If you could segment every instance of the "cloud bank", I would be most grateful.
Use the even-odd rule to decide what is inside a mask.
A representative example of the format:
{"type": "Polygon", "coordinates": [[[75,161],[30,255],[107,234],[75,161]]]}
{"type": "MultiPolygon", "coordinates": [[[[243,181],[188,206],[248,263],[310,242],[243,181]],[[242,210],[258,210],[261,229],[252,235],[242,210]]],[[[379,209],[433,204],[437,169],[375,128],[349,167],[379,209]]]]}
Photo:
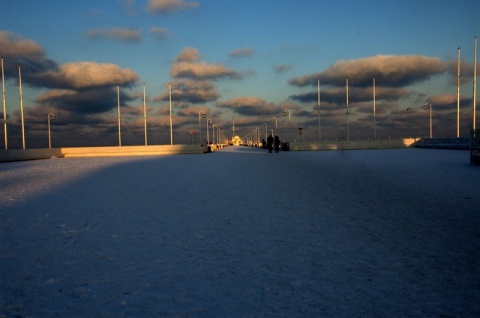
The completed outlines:
{"type": "Polygon", "coordinates": [[[352,60],[341,60],[337,62],[324,71],[317,73],[293,78],[288,81],[292,85],[301,87],[309,85],[312,86],[317,86],[317,79],[320,79],[322,84],[340,86],[344,85],[345,78],[349,77],[349,85],[356,86],[366,86],[370,85],[373,77],[375,77],[379,85],[393,87],[410,85],[430,78],[433,76],[441,74],[446,71],[446,66],[444,62],[438,58],[434,58],[415,55],[396,56],[390,55],[377,55],[375,56],[352,60]]]}
{"type": "Polygon", "coordinates": [[[115,85],[120,85],[120,86],[132,84],[138,80],[138,75],[130,69],[123,69],[114,64],[108,63],[84,62],[73,62],[63,64],[57,69],[42,73],[32,75],[32,81],[39,86],[43,87],[73,89],[81,89],[105,87],[115,85]]]}
{"type": "Polygon", "coordinates": [[[4,59],[5,76],[8,78],[18,76],[18,65],[22,65],[22,72],[26,74],[46,71],[57,67],[57,63],[47,58],[44,50],[41,46],[31,39],[27,39],[17,34],[6,31],[0,31],[0,54],[4,59]]]}
{"type": "Polygon", "coordinates": [[[233,111],[237,114],[248,116],[268,116],[277,114],[281,112],[281,108],[260,98],[251,96],[244,96],[227,100],[223,102],[217,103],[216,107],[225,108],[233,111]]]}
{"type": "Polygon", "coordinates": [[[236,71],[228,68],[220,64],[213,64],[200,61],[200,53],[195,48],[185,48],[177,57],[170,69],[170,76],[177,78],[186,78],[199,80],[203,80],[207,79],[214,80],[221,78],[239,78],[240,74],[236,71]]]}

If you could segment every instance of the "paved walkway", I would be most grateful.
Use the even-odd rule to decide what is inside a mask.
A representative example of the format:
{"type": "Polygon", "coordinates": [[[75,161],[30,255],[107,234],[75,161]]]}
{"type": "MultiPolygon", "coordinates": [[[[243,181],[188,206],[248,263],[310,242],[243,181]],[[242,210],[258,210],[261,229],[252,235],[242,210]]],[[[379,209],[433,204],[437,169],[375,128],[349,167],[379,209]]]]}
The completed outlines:
{"type": "Polygon", "coordinates": [[[480,170],[469,165],[467,152],[411,149],[367,151],[295,152],[271,153],[257,148],[230,147],[211,154],[158,157],[61,159],[1,164],[0,227],[0,317],[88,317],[157,317],[162,316],[213,317],[331,317],[408,316],[427,317],[450,316],[474,317],[480,315],[480,226],[478,186],[480,170]]]}

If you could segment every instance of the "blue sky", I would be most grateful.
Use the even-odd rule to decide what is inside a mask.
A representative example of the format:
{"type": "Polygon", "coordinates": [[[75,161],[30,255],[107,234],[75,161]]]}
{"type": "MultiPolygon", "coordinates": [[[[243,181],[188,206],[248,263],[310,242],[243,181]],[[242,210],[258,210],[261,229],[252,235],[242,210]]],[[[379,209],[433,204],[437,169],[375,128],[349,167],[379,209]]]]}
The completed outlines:
{"type": "Polygon", "coordinates": [[[424,135],[428,133],[428,116],[422,105],[430,100],[434,111],[434,136],[456,136],[456,96],[457,48],[461,46],[461,134],[465,136],[472,121],[472,86],[474,37],[480,32],[480,0],[446,1],[309,1],[280,0],[272,1],[157,0],[65,1],[0,1],[0,51],[5,63],[8,135],[10,147],[21,147],[17,64],[22,66],[27,147],[43,147],[47,145],[47,114],[54,111],[57,118],[52,127],[53,146],[94,145],[116,145],[118,139],[116,85],[121,85],[122,144],[143,144],[143,83],[147,92],[149,144],[169,143],[168,82],[172,83],[174,143],[190,143],[187,131],[198,128],[198,113],[202,110],[231,137],[231,118],[235,113],[237,132],[241,137],[277,116],[280,139],[286,139],[288,123],[282,113],[285,108],[291,109],[293,127],[303,127],[306,139],[318,139],[317,78],[321,81],[322,138],[346,138],[345,78],[349,77],[349,112],[350,138],[371,138],[373,129],[371,78],[376,77],[376,125],[379,138],[424,135]]]}

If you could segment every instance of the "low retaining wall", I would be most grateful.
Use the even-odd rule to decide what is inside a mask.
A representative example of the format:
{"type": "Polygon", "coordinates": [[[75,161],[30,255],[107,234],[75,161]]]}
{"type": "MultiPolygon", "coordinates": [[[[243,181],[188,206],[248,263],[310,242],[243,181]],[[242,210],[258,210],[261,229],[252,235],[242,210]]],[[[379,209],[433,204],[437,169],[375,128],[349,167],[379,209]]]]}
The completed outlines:
{"type": "Polygon", "coordinates": [[[43,159],[57,158],[99,157],[114,156],[149,156],[162,155],[185,154],[202,154],[207,152],[207,147],[203,147],[199,145],[157,145],[153,146],[132,146],[96,147],[72,147],[45,149],[24,149],[0,150],[0,162],[43,159]]]}
{"type": "Polygon", "coordinates": [[[410,138],[404,139],[383,139],[361,140],[339,141],[327,141],[297,142],[290,142],[289,145],[291,151],[309,151],[332,150],[345,150],[378,149],[389,149],[410,147],[414,145],[414,143],[418,141],[418,139],[410,138]]]}
{"type": "Polygon", "coordinates": [[[419,140],[414,146],[418,148],[437,149],[445,149],[466,150],[470,150],[470,138],[460,138],[450,137],[452,138],[444,137],[438,138],[423,138],[419,140]]]}

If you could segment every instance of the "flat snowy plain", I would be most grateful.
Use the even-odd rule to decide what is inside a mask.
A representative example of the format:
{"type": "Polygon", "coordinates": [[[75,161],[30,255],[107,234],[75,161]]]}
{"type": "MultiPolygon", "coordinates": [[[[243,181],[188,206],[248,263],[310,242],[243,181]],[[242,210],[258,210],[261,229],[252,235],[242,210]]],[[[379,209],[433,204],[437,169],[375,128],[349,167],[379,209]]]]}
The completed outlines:
{"type": "Polygon", "coordinates": [[[57,159],[0,164],[0,317],[418,317],[480,317],[480,167],[469,166],[469,153],[464,151],[412,149],[269,153],[256,148],[230,147],[211,154],[140,157],[57,159]]]}

